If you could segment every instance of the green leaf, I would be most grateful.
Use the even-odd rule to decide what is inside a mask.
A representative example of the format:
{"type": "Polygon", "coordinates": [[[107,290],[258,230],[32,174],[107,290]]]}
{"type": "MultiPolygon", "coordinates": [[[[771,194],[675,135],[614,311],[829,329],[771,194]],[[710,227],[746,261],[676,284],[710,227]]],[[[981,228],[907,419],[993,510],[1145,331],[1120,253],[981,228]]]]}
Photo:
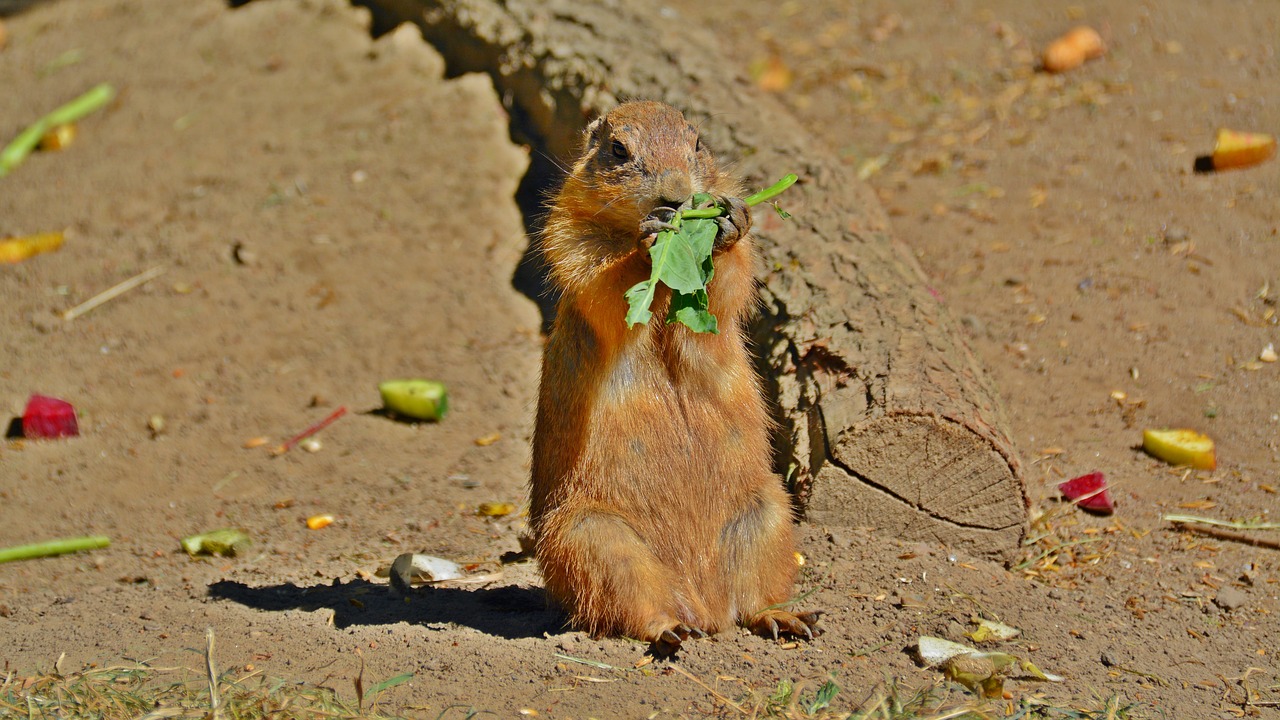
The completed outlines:
{"type": "Polygon", "coordinates": [[[628,311],[625,320],[629,327],[636,325],[646,325],[653,315],[649,309],[653,299],[654,291],[653,279],[648,279],[640,282],[630,288],[624,296],[629,305],[628,311]]]}
{"type": "Polygon", "coordinates": [[[652,278],[660,281],[676,292],[692,292],[705,287],[701,270],[702,258],[697,256],[690,237],[683,227],[677,232],[665,231],[660,233],[650,253],[653,264],[652,278]]]}
{"type": "Polygon", "coordinates": [[[673,293],[667,323],[679,322],[695,332],[704,333],[718,334],[718,322],[716,317],[710,313],[708,308],[709,300],[706,290],[700,290],[694,293],[673,293]]]}
{"type": "Polygon", "coordinates": [[[686,219],[681,225],[680,234],[685,236],[695,259],[700,267],[707,265],[706,261],[711,258],[715,239],[718,231],[718,225],[714,219],[695,219],[686,219]]]}
{"type": "Polygon", "coordinates": [[[401,675],[395,676],[382,681],[370,688],[366,694],[367,697],[376,699],[377,695],[386,690],[409,681],[414,677],[413,673],[406,673],[401,675]]]}
{"type": "MultiPolygon", "coordinates": [[[[695,208],[678,213],[670,222],[676,229],[659,232],[649,252],[652,264],[650,278],[631,287],[625,293],[628,309],[625,320],[628,327],[648,324],[652,317],[651,307],[659,281],[673,291],[666,322],[681,322],[695,332],[718,333],[718,323],[708,306],[707,285],[715,275],[712,257],[718,226],[714,219],[726,213],[723,207],[697,208],[715,199],[710,195],[698,192],[690,202],[695,208]]],[[[772,199],[796,182],[796,175],[789,174],[770,187],[743,200],[747,205],[752,206],[772,199]]],[[[784,219],[791,216],[775,205],[775,209],[784,219]]]]}

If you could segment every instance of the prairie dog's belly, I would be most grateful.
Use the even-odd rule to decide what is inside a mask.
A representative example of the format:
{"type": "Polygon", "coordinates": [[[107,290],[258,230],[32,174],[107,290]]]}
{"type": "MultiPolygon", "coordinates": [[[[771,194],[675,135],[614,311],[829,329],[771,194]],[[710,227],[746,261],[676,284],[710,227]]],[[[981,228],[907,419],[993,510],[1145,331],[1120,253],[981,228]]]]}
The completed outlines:
{"type": "Polygon", "coordinates": [[[758,403],[724,402],[725,396],[689,392],[686,385],[677,386],[658,363],[624,355],[604,375],[598,404],[593,408],[582,476],[590,483],[601,483],[615,501],[620,493],[642,506],[656,501],[645,493],[663,495],[675,492],[700,499],[713,507],[732,506],[732,496],[746,490],[755,474],[767,473],[767,468],[755,468],[767,454],[765,421],[758,403]]]}

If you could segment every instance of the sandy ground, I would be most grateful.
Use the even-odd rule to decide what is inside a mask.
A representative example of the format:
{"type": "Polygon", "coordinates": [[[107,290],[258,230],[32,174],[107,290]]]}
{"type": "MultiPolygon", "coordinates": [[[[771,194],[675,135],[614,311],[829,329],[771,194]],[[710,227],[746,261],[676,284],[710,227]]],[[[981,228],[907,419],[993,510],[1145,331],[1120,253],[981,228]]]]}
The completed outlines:
{"type": "Polygon", "coordinates": [[[1160,515],[1178,511],[1223,519],[1268,518],[1277,493],[1280,366],[1256,360],[1276,333],[1279,162],[1230,173],[1193,174],[1217,127],[1280,131],[1276,46],[1280,9],[1269,3],[1124,5],[1089,3],[1050,11],[1028,3],[903,3],[846,10],[841,3],[753,3],[733,14],[717,0],[687,12],[720,18],[725,56],[772,83],[828,148],[862,169],[1001,388],[1038,517],[1020,567],[1006,568],[930,545],[902,545],[868,530],[801,526],[806,604],[826,609],[825,635],[813,644],[784,645],[734,632],[688,646],[674,664],[646,663],[643,645],[573,633],[542,596],[534,566],[498,562],[518,546],[521,517],[482,518],[480,502],[523,502],[540,345],[538,308],[510,283],[527,241],[512,195],[527,164],[527,150],[511,145],[502,106],[485,76],[444,79],[444,62],[410,32],[370,40],[362,13],[337,2],[264,0],[233,10],[214,0],[56,0],[5,19],[9,39],[0,59],[0,138],[101,81],[118,86],[120,98],[85,122],[68,150],[35,155],[0,183],[0,236],[66,229],[62,250],[0,269],[0,408],[14,418],[34,391],[75,403],[84,435],[76,440],[0,444],[0,546],[84,533],[112,536],[110,549],[0,567],[0,659],[17,674],[46,669],[65,651],[64,668],[137,659],[195,669],[207,627],[215,628],[224,667],[329,684],[348,695],[362,655],[368,680],[414,674],[383,697],[386,707],[433,717],[457,703],[509,715],[526,708],[550,717],[737,716],[716,694],[747,706],[784,680],[841,685],[834,708],[855,708],[888,676],[915,687],[938,679],[905,652],[922,633],[962,640],[972,615],[996,616],[1024,632],[1004,647],[1067,679],[1063,683],[1007,682],[1012,700],[1088,705],[1108,695],[1173,718],[1271,713],[1280,683],[1277,550],[1174,530],[1160,515]],[[393,596],[373,571],[407,550],[455,558],[503,576],[485,587],[421,589],[407,600],[393,596]],[[1213,473],[1170,469],[1134,450],[1144,426],[1194,426],[1217,439],[1221,464],[1213,473]],[[453,410],[441,424],[406,424],[377,413],[379,380],[421,376],[448,382],[453,410]],[[1102,28],[1111,53],[1064,77],[1034,72],[1038,48],[1077,21],[1102,28]],[[1098,468],[1118,489],[1115,517],[1089,517],[1060,503],[1056,482],[1098,468]],[[239,558],[192,560],[178,549],[179,537],[224,526],[245,527],[256,542],[239,558]],[[165,272],[149,284],[71,322],[58,313],[151,267],[165,272]],[[269,448],[343,406],[350,411],[318,436],[323,447],[272,458],[269,448]],[[304,518],[333,512],[336,524],[310,532],[304,518]]]}

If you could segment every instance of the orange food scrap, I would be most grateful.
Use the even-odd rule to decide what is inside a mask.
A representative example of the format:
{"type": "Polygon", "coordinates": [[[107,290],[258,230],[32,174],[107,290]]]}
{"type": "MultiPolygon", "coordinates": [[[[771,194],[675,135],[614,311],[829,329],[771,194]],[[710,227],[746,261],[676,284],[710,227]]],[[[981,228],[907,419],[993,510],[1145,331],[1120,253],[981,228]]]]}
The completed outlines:
{"type": "Polygon", "coordinates": [[[1079,26],[1069,31],[1049,44],[1044,51],[1042,58],[1043,67],[1047,72],[1056,73],[1066,72],[1080,66],[1086,61],[1103,56],[1106,51],[1105,43],[1097,31],[1087,26],[1079,26]]]}
{"type": "Polygon", "coordinates": [[[1186,466],[1198,469],[1212,470],[1216,468],[1216,453],[1213,440],[1204,434],[1188,429],[1148,429],[1143,432],[1143,450],[1154,457],[1173,465],[1186,466]]]}
{"type": "Polygon", "coordinates": [[[39,254],[56,250],[63,244],[64,236],[62,232],[51,232],[0,240],[0,262],[17,263],[39,254]]]}
{"type": "Polygon", "coordinates": [[[1212,156],[1213,170],[1219,170],[1248,167],[1262,162],[1275,155],[1277,148],[1277,139],[1270,134],[1244,132],[1227,129],[1218,129],[1215,146],[1212,156]]]}
{"type": "Polygon", "coordinates": [[[793,72],[777,54],[772,54],[767,57],[756,61],[750,68],[750,73],[759,88],[767,92],[778,93],[787,90],[793,82],[793,72]]]}
{"type": "Polygon", "coordinates": [[[334,522],[334,517],[330,514],[320,514],[306,518],[306,525],[308,529],[315,530],[321,529],[330,525],[334,522]]]}
{"type": "Polygon", "coordinates": [[[46,152],[64,149],[74,141],[76,136],[76,126],[73,122],[51,126],[41,137],[37,146],[39,150],[46,152]]]}

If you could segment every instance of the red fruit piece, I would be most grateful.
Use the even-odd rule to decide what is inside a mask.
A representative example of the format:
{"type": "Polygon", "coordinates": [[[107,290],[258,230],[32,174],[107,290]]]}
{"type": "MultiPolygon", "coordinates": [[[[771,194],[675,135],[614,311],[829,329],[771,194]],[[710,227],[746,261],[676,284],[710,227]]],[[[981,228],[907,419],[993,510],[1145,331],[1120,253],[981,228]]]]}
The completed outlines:
{"type": "Polygon", "coordinates": [[[1105,477],[1102,472],[1095,471],[1060,483],[1059,488],[1065,497],[1087,511],[1110,516],[1114,511],[1114,505],[1108,493],[1105,477]]]}
{"type": "Polygon", "coordinates": [[[23,436],[30,439],[45,438],[45,439],[78,436],[78,426],[73,406],[68,402],[55,398],[39,395],[32,395],[29,399],[22,418],[22,426],[23,436]]]}

